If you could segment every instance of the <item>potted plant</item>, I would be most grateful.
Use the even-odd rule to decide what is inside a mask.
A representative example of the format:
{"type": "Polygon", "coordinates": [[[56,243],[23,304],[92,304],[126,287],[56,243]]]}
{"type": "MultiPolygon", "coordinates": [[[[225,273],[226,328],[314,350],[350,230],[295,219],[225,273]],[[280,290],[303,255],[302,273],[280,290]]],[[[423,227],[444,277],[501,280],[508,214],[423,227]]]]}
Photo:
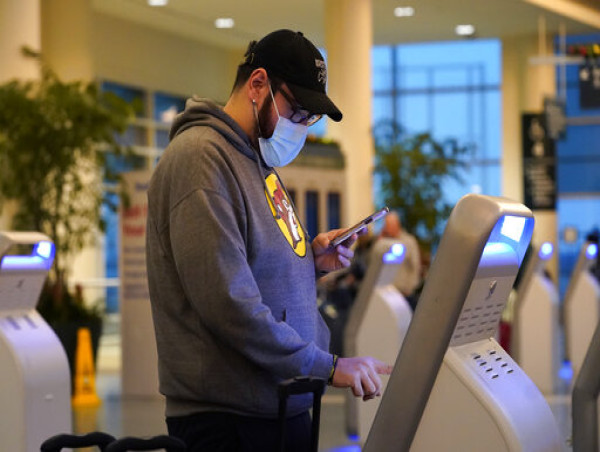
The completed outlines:
{"type": "Polygon", "coordinates": [[[375,126],[373,130],[375,145],[375,173],[378,178],[380,195],[385,205],[398,211],[404,228],[416,236],[423,251],[429,252],[440,241],[442,230],[442,225],[448,217],[453,205],[443,198],[443,183],[449,180],[462,181],[461,173],[468,165],[466,157],[471,150],[470,146],[461,145],[455,140],[437,141],[428,132],[413,135],[407,134],[401,126],[392,121],[382,121],[375,126]]]}
{"type": "Polygon", "coordinates": [[[126,155],[129,150],[118,143],[118,134],[124,132],[135,111],[134,106],[113,94],[102,92],[96,83],[83,81],[63,82],[53,70],[44,63],[39,53],[23,48],[24,57],[36,58],[40,65],[40,78],[35,80],[12,80],[0,85],[0,203],[10,200],[15,207],[10,229],[40,231],[52,238],[56,249],[54,262],[38,304],[39,312],[55,330],[62,341],[71,361],[74,353],[71,348],[78,323],[89,326],[98,341],[102,311],[97,307],[91,307],[84,302],[81,288],[70,289],[68,280],[73,257],[86,245],[92,243],[98,232],[103,230],[101,207],[107,200],[102,182],[117,181],[118,177],[107,164],[108,153],[126,155]]]}

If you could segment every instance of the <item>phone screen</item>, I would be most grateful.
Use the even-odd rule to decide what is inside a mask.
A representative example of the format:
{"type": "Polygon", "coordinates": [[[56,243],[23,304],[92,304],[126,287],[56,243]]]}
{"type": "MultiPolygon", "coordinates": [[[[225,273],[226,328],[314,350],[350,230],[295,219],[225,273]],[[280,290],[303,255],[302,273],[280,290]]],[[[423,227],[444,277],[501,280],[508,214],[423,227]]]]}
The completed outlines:
{"type": "Polygon", "coordinates": [[[377,220],[382,218],[389,213],[389,207],[384,207],[378,211],[373,213],[356,224],[350,228],[342,232],[341,234],[337,236],[331,241],[330,246],[335,247],[337,246],[352,236],[353,234],[358,232],[369,224],[377,220]]]}

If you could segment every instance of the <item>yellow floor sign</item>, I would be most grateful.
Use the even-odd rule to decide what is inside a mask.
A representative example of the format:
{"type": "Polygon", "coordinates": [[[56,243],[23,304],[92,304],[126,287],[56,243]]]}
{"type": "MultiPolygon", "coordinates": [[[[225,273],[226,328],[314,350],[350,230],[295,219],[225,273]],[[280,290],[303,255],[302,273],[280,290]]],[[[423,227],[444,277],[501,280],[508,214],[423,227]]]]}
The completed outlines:
{"type": "Polygon", "coordinates": [[[79,328],[77,335],[77,343],[75,359],[74,394],[72,398],[72,402],[73,406],[96,406],[101,404],[101,400],[96,393],[94,361],[93,356],[90,330],[87,328],[79,328]]]}

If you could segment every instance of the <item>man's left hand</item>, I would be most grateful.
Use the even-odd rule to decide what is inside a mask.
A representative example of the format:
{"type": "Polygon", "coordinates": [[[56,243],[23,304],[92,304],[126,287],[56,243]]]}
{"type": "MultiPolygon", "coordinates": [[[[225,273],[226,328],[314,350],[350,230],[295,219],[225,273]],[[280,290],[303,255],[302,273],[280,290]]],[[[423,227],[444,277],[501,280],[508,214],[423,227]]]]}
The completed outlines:
{"type": "Polygon", "coordinates": [[[312,243],[312,248],[315,260],[315,266],[318,272],[329,272],[341,269],[349,266],[354,255],[354,251],[350,248],[358,238],[358,234],[354,234],[335,248],[329,244],[338,235],[345,231],[345,229],[336,229],[327,232],[318,234],[312,243]]]}

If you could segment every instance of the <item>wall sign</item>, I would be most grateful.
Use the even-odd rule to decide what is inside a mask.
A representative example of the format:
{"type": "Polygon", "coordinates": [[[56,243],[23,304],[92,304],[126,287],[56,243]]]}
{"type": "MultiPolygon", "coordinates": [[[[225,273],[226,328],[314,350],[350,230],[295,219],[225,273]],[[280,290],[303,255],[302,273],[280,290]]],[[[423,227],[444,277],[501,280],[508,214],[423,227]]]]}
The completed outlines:
{"type": "Polygon", "coordinates": [[[524,188],[524,203],[533,210],[556,210],[556,175],[555,152],[555,143],[548,135],[546,129],[545,118],[543,114],[524,113],[522,117],[523,168],[524,188]]]}

